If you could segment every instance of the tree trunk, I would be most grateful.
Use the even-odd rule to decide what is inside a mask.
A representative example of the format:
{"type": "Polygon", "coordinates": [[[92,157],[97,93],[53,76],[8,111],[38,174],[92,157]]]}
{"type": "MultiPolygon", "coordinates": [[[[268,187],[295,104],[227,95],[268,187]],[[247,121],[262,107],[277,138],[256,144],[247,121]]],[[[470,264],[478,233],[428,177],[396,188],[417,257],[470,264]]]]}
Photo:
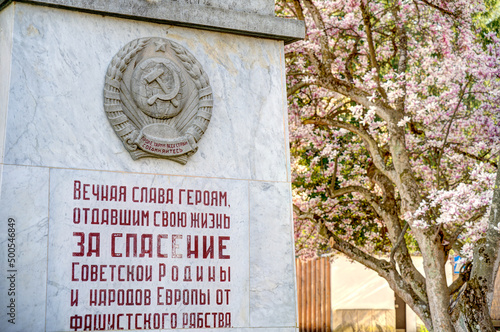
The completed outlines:
{"type": "Polygon", "coordinates": [[[449,300],[450,296],[445,274],[445,256],[443,248],[440,241],[436,238],[436,234],[432,234],[433,232],[428,231],[419,234],[423,258],[424,264],[424,269],[426,276],[426,287],[433,328],[435,332],[455,332],[448,310],[449,306],[449,300]]]}
{"type": "Polygon", "coordinates": [[[454,309],[453,316],[455,331],[458,332],[494,332],[495,330],[491,320],[487,298],[483,288],[477,280],[469,280],[460,291],[457,307],[454,309]]]}
{"type": "Polygon", "coordinates": [[[456,332],[468,332],[470,331],[491,332],[495,331],[491,320],[490,311],[494,290],[494,284],[500,262],[498,251],[500,247],[500,233],[498,229],[500,221],[500,213],[498,213],[500,206],[500,167],[497,174],[489,219],[489,226],[485,238],[479,241],[476,245],[474,252],[473,263],[473,267],[469,281],[460,289],[455,301],[456,307],[453,312],[453,319],[456,332]]]}

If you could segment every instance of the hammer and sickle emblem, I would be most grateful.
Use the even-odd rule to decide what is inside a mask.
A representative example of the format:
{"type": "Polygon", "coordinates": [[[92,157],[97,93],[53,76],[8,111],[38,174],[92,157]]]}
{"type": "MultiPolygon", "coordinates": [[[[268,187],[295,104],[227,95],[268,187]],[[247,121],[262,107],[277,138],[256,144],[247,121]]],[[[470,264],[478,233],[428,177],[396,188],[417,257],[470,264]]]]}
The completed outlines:
{"type": "Polygon", "coordinates": [[[180,83],[179,76],[175,71],[168,67],[160,68],[161,64],[158,64],[155,69],[144,77],[147,83],[150,84],[156,81],[160,86],[163,93],[157,93],[150,97],[147,101],[148,105],[152,105],[159,99],[165,101],[171,100],[172,104],[176,107],[178,106],[178,101],[172,99],[179,93],[180,83]],[[169,87],[163,80],[161,75],[171,75],[173,78],[173,86],[169,87]],[[165,71],[164,68],[168,70],[165,71]]]}
{"type": "Polygon", "coordinates": [[[182,100],[182,77],[179,69],[174,62],[168,59],[156,57],[147,59],[143,61],[136,67],[132,76],[131,84],[132,96],[138,107],[141,111],[147,115],[157,119],[163,119],[170,118],[179,114],[182,110],[181,106],[182,100]]]}

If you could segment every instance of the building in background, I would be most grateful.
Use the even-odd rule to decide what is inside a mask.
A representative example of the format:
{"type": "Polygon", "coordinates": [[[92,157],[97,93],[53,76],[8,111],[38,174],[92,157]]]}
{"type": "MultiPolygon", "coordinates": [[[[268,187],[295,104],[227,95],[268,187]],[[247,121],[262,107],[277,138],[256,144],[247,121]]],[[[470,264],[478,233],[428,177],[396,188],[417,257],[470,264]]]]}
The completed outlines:
{"type": "MultiPolygon", "coordinates": [[[[386,281],[375,272],[356,262],[350,260],[343,256],[323,257],[316,260],[307,261],[296,260],[300,332],[416,332],[425,331],[424,325],[418,317],[401,299],[396,296],[386,281]]],[[[491,309],[493,317],[500,317],[500,299],[496,298],[491,309]]],[[[449,283],[453,280],[453,268],[451,264],[447,264],[446,270],[449,283]]],[[[423,274],[422,257],[413,257],[415,265],[423,274]]],[[[500,284],[497,279],[496,288],[500,290],[500,284]]]]}

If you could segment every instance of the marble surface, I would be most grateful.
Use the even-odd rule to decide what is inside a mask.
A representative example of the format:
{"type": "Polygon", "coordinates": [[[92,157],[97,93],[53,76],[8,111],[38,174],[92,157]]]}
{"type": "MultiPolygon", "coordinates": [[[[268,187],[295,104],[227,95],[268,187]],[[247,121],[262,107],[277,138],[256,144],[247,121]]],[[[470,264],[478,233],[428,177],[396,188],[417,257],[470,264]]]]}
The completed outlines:
{"type": "Polygon", "coordinates": [[[49,181],[49,169],[31,167],[0,165],[1,176],[0,207],[0,219],[2,227],[0,234],[0,270],[0,303],[3,308],[0,323],[0,330],[7,332],[16,331],[44,331],[45,320],[40,318],[45,317],[45,305],[47,262],[48,206],[48,201],[47,197],[49,181]],[[10,298],[14,298],[15,308],[15,324],[9,323],[5,308],[10,305],[10,298]],[[14,232],[8,232],[8,218],[14,219],[14,232]],[[9,261],[8,252],[14,252],[14,261],[9,261]],[[14,250],[8,251],[9,243],[14,250]],[[6,278],[15,275],[12,280],[6,278]],[[8,239],[13,237],[13,241],[8,239]]]}
{"type": "MultiPolygon", "coordinates": [[[[300,330],[297,328],[228,328],[221,331],[228,332],[297,332],[300,330]]],[[[207,332],[219,332],[222,330],[218,329],[205,329],[202,331],[207,332]]],[[[156,332],[162,332],[167,330],[151,330],[149,331],[156,332]]],[[[145,330],[130,330],[130,332],[136,332],[143,331],[145,330]]]]}
{"type": "Polygon", "coordinates": [[[63,331],[71,327],[71,317],[99,314],[174,313],[178,315],[177,328],[185,327],[181,316],[202,313],[231,313],[231,326],[240,327],[248,326],[249,297],[248,242],[248,185],[246,181],[202,179],[198,178],[52,169],[50,173],[49,255],[47,301],[47,331],[63,331]],[[133,305],[120,305],[118,301],[105,305],[92,305],[89,296],[98,289],[114,290],[113,293],[131,289],[145,298],[145,289],[151,290],[151,304],[147,305],[139,300],[132,301],[133,305]],[[193,290],[206,292],[210,289],[210,304],[203,305],[183,296],[181,303],[169,305],[165,289],[193,290]],[[111,220],[111,210],[140,212],[141,216],[147,213],[136,225],[126,225],[126,220],[118,217],[114,225],[111,220]],[[223,227],[214,227],[192,224],[192,216],[201,214],[219,215],[223,227]],[[203,258],[204,238],[214,237],[214,257],[203,258]],[[198,236],[199,257],[188,257],[188,236],[193,240],[192,248],[198,236]],[[119,280],[118,269],[121,264],[122,279],[129,278],[129,267],[134,266],[134,280],[119,280]],[[70,307],[71,291],[79,293],[79,299],[76,305],[70,307]],[[143,271],[151,269],[151,280],[145,280],[145,274],[137,274],[140,266],[143,271]],[[99,266],[100,275],[92,279],[91,265],[99,266]],[[124,195],[115,195],[118,201],[112,200],[112,186],[117,186],[117,192],[124,195]],[[208,270],[215,268],[215,281],[209,281],[208,270]],[[108,186],[107,196],[94,195],[99,184],[100,194],[108,186]],[[198,267],[203,270],[202,281],[197,280],[198,267]],[[222,223],[223,216],[229,216],[231,222],[222,223]],[[179,213],[185,213],[183,225],[179,219],[179,213]],[[138,240],[127,241],[129,234],[135,236],[138,240]],[[190,272],[190,278],[185,276],[186,266],[190,272]],[[172,197],[164,202],[160,197],[172,197]],[[168,220],[163,219],[163,213],[167,213],[168,220]],[[196,190],[200,190],[200,196],[196,196],[196,190]],[[160,189],[164,190],[165,194],[160,194],[160,189]]]}
{"type": "MultiPolygon", "coordinates": [[[[6,331],[69,331],[69,318],[88,312],[92,314],[129,313],[153,313],[160,309],[170,313],[176,311],[181,313],[229,311],[232,315],[230,332],[270,331],[275,332],[296,332],[296,313],[290,177],[288,150],[283,42],[89,14],[15,2],[0,11],[0,146],[3,158],[0,162],[0,219],[19,219],[19,281],[22,286],[17,314],[20,324],[6,331]],[[168,38],[182,45],[198,59],[209,77],[214,99],[213,117],[199,144],[199,150],[184,165],[168,160],[148,158],[133,161],[107,120],[103,105],[103,92],[105,73],[112,58],[124,45],[135,39],[150,36],[168,38]],[[230,289],[230,302],[200,307],[192,304],[132,306],[91,306],[89,300],[91,289],[154,289],[163,288],[194,289],[193,282],[160,279],[160,264],[163,259],[170,268],[177,263],[173,255],[186,253],[188,236],[228,236],[224,250],[232,256],[199,261],[194,258],[179,258],[180,280],[185,266],[231,266],[231,283],[199,281],[199,288],[230,289]],[[189,227],[144,225],[126,226],[76,222],[73,213],[87,209],[103,209],[130,209],[154,212],[219,213],[231,214],[231,229],[194,229],[189,227]],[[227,192],[228,206],[183,205],[175,203],[135,202],[131,197],[135,187],[170,188],[179,195],[179,189],[227,192]],[[82,281],[82,265],[112,265],[115,260],[118,265],[152,265],[152,281],[82,281]],[[138,234],[140,255],[140,235],[150,234],[157,241],[159,233],[171,241],[176,234],[176,242],[166,247],[168,257],[123,257],[126,234],[138,234]],[[95,184],[125,187],[127,201],[97,199],[90,188],[95,184]],[[75,198],[75,181],[89,185],[88,199],[75,198]],[[122,253],[121,257],[111,255],[113,233],[118,233],[115,252],[122,253]],[[79,292],[78,301],[72,303],[71,290],[79,292]],[[97,234],[99,234],[99,258],[95,249],[97,234]],[[83,245],[83,257],[78,253],[83,245]]],[[[258,11],[263,0],[252,4],[241,4],[242,8],[258,11]]],[[[215,0],[209,3],[223,7],[232,3],[215,0]]],[[[0,244],[7,244],[6,233],[0,231],[0,244]]],[[[7,256],[0,257],[3,278],[7,256]]],[[[0,292],[6,293],[5,278],[0,284],[0,292]]],[[[209,326],[197,330],[216,331],[209,326]]],[[[152,294],[152,299],[157,300],[159,294],[152,294]]]]}
{"type": "MultiPolygon", "coordinates": [[[[261,329],[257,328],[238,328],[234,329],[226,329],[223,331],[228,332],[298,332],[298,329],[294,328],[265,328],[261,329]]],[[[221,330],[210,329],[208,330],[203,330],[206,332],[216,332],[221,330]]]]}
{"type": "MultiPolygon", "coordinates": [[[[195,230],[197,235],[221,233],[232,237],[225,252],[232,256],[228,263],[215,260],[207,264],[231,265],[231,284],[218,283],[215,288],[224,287],[231,290],[230,305],[216,305],[200,308],[187,305],[169,306],[167,310],[190,313],[195,308],[197,313],[224,309],[232,312],[232,331],[244,332],[257,330],[282,332],[295,331],[296,318],[294,288],[293,257],[290,226],[287,220],[290,214],[290,189],[288,184],[206,179],[184,177],[57,169],[5,165],[2,170],[3,175],[1,209],[3,219],[14,216],[15,220],[29,220],[24,224],[18,221],[19,229],[17,240],[23,245],[19,247],[19,281],[24,292],[19,295],[17,318],[21,323],[6,331],[44,330],[49,331],[68,331],[68,320],[71,314],[97,314],[116,313],[116,306],[88,308],[88,294],[91,289],[140,289],[160,287],[177,287],[181,289],[193,289],[193,283],[156,280],[159,270],[153,267],[153,281],[140,283],[114,282],[72,282],[71,277],[82,278],[80,266],[94,264],[156,265],[159,260],[146,257],[110,258],[110,234],[118,232],[127,233],[148,233],[183,234],[184,238],[177,241],[182,249],[187,234],[195,232],[188,227],[118,226],[90,224],[84,224],[83,217],[77,225],[74,221],[74,208],[98,208],[101,212],[104,208],[180,211],[225,211],[231,214],[231,230],[195,230]],[[184,206],[184,204],[157,204],[131,201],[132,194],[131,187],[144,187],[153,188],[178,188],[228,191],[228,207],[184,206]],[[127,201],[117,202],[98,200],[89,185],[85,197],[83,193],[84,183],[125,186],[127,201]],[[84,257],[74,257],[73,252],[79,252],[79,237],[74,237],[73,232],[100,233],[100,257],[87,256],[89,247],[85,246],[84,257]],[[71,289],[79,291],[78,307],[71,307],[71,289]],[[81,199],[75,199],[75,179],[83,185],[76,191],[81,199]],[[40,319],[26,319],[45,316],[49,318],[44,328],[40,319]],[[76,273],[72,272],[72,262],[77,262],[76,273]]],[[[158,311],[158,305],[140,309],[129,305],[125,313],[158,311]]],[[[192,260],[182,260],[184,265],[208,265],[192,260]]],[[[196,287],[213,289],[214,284],[196,283],[196,287]]],[[[123,244],[115,250],[125,254],[123,244]]],[[[6,292],[6,284],[2,282],[0,291],[6,292]]],[[[0,257],[1,266],[5,267],[5,257],[0,257]]],[[[173,264],[171,259],[165,261],[169,267],[173,264]]],[[[0,243],[6,244],[5,233],[0,243]]],[[[179,198],[174,194],[174,203],[179,198]]]]}
{"type": "MultiPolygon", "coordinates": [[[[285,45],[305,38],[305,25],[303,21],[277,17],[273,16],[273,2],[268,0],[241,1],[197,0],[94,0],[23,0],[18,2],[62,8],[101,15],[120,17],[141,21],[152,21],[164,24],[170,24],[197,29],[207,30],[283,41],[285,45]]],[[[0,0],[0,10],[5,7],[19,1],[13,0],[0,0]]]]}
{"type": "Polygon", "coordinates": [[[39,166],[118,170],[123,171],[279,181],[287,181],[287,156],[285,131],[286,105],[283,94],[282,42],[146,23],[138,23],[125,20],[22,4],[15,4],[12,82],[7,119],[9,125],[5,139],[5,163],[39,166]],[[199,150],[184,166],[168,161],[149,158],[133,162],[114,133],[105,116],[102,103],[104,77],[108,64],[116,52],[131,40],[147,36],[167,37],[183,45],[198,59],[207,73],[213,90],[214,104],[212,120],[199,145],[199,150]]]}
{"type": "Polygon", "coordinates": [[[0,163],[3,163],[4,148],[3,139],[5,136],[6,120],[10,83],[10,77],[12,54],[12,41],[13,29],[14,7],[11,6],[0,12],[0,73],[3,73],[0,76],[0,163]]]}
{"type": "Polygon", "coordinates": [[[289,184],[263,183],[255,183],[250,186],[251,213],[250,219],[250,327],[265,327],[296,326],[295,270],[294,266],[292,234],[290,225],[291,211],[291,193],[289,184]]]}
{"type": "MultiPolygon", "coordinates": [[[[148,6],[157,5],[167,7],[178,5],[197,7],[217,8],[232,11],[238,11],[264,15],[274,16],[274,6],[275,4],[273,0],[254,0],[250,1],[228,0],[137,0],[138,3],[150,4],[148,6]]],[[[73,4],[78,2],[78,0],[67,0],[65,1],[68,5],[73,4]]],[[[0,0],[0,6],[4,3],[11,1],[9,0],[0,0]]],[[[54,4],[58,0],[52,0],[54,4]]],[[[116,2],[116,6],[120,4],[120,2],[116,2]]],[[[49,4],[51,0],[46,0],[49,4]]],[[[108,0],[111,4],[113,0],[108,0]]],[[[101,10],[104,8],[96,8],[101,10]]],[[[26,2],[32,1],[31,0],[27,0],[26,2]]]]}
{"type": "Polygon", "coordinates": [[[274,15],[274,0],[255,0],[249,1],[227,0],[194,0],[196,1],[188,0],[164,0],[161,2],[172,3],[177,3],[189,5],[196,5],[219,8],[229,10],[238,11],[242,11],[261,14],[262,15],[274,15]]]}

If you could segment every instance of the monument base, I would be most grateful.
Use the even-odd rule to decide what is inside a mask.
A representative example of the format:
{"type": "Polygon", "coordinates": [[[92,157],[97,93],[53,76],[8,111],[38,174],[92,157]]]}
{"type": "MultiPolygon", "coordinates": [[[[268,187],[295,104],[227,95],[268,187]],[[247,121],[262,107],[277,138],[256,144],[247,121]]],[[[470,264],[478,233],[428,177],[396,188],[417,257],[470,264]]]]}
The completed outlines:
{"type": "MultiPolygon", "coordinates": [[[[142,17],[135,20],[115,12],[104,16],[84,8],[86,1],[41,1],[47,5],[0,1],[0,215],[4,230],[0,232],[1,256],[0,304],[4,309],[0,323],[1,331],[169,330],[181,329],[285,332],[296,331],[296,317],[290,176],[287,136],[283,41],[242,35],[190,27],[147,21],[142,17]],[[115,96],[115,106],[106,103],[107,73],[113,58],[128,43],[143,38],[172,41],[190,53],[204,71],[211,87],[210,104],[204,100],[208,93],[205,87],[195,89],[198,115],[209,122],[202,136],[177,128],[168,135],[196,137],[189,150],[157,136],[163,125],[148,125],[142,133],[151,143],[136,146],[136,150],[156,155],[135,159],[128,148],[138,142],[121,139],[125,126],[120,114],[109,114],[126,106],[122,91],[115,96]],[[181,149],[178,155],[164,155],[146,149],[158,148],[158,144],[165,144],[165,149],[181,149]],[[174,159],[181,156],[184,163],[174,159]]],[[[174,59],[154,62],[165,67],[161,73],[149,73],[159,68],[144,67],[145,73],[131,79],[145,79],[150,88],[161,91],[158,103],[165,101],[187,108],[179,94],[188,82],[188,76],[174,59]],[[170,68],[171,81],[163,75],[170,68]]],[[[262,17],[261,8],[242,8],[241,14],[262,17]]],[[[225,8],[183,4],[201,10],[229,10],[225,8]]],[[[125,59],[131,67],[146,59],[139,54],[135,60],[125,59]]],[[[136,125],[137,119],[123,111],[131,125],[136,125]]],[[[150,52],[163,52],[161,46],[152,47],[150,52]]],[[[152,111],[152,117],[163,117],[152,111]]]]}

